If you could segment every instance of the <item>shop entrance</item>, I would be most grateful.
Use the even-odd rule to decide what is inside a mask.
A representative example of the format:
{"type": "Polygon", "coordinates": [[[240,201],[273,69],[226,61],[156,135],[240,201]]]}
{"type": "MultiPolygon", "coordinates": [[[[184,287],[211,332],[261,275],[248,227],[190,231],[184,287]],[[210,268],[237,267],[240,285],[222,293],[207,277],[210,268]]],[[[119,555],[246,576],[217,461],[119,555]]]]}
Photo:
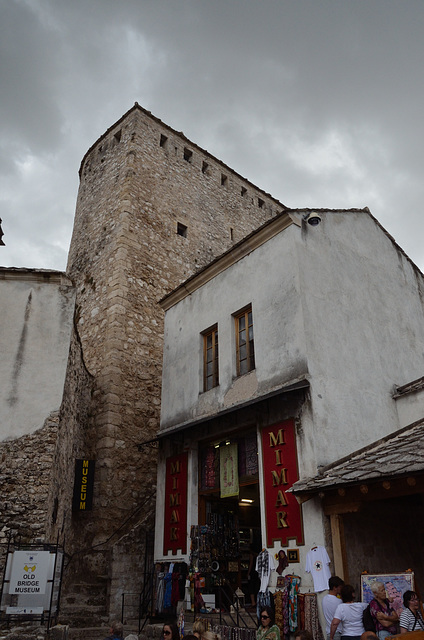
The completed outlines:
{"type": "Polygon", "coordinates": [[[209,442],[199,449],[199,533],[202,537],[200,542],[199,557],[203,556],[199,565],[199,571],[204,579],[205,591],[216,592],[218,587],[224,590],[230,599],[237,588],[242,589],[247,605],[251,602],[249,593],[253,584],[248,579],[249,570],[254,575],[257,554],[261,548],[261,527],[257,443],[256,430],[252,430],[244,434],[221,442],[209,442]],[[221,448],[232,445],[232,457],[236,458],[237,478],[237,494],[225,498],[221,492],[223,455],[221,448]]]}

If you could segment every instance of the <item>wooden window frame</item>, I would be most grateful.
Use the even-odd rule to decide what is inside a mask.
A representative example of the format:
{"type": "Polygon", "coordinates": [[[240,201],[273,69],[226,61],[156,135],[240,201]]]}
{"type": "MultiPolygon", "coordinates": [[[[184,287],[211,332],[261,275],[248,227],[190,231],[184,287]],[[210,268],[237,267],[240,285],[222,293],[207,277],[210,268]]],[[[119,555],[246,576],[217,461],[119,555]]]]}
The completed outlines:
{"type": "Polygon", "coordinates": [[[205,392],[219,385],[219,353],[218,330],[218,326],[217,324],[204,332],[203,333],[203,391],[205,392]],[[212,372],[208,375],[208,364],[212,363],[212,372]],[[210,338],[210,345],[208,342],[210,338]]]}
{"type": "Polygon", "coordinates": [[[251,305],[234,315],[235,321],[236,347],[236,368],[237,376],[244,375],[255,369],[254,337],[253,328],[253,321],[252,306],[251,305]],[[241,342],[242,333],[245,332],[247,327],[247,335],[248,339],[241,342]],[[242,349],[245,345],[246,349],[246,354],[242,353],[242,349]],[[242,365],[246,362],[246,366],[242,365]]]}

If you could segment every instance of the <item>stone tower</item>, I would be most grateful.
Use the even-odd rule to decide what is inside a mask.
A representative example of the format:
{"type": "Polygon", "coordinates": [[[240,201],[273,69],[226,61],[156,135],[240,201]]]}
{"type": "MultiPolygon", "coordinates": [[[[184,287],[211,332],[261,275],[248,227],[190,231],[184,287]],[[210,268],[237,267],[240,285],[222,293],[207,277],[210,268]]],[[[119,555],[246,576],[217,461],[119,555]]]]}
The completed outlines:
{"type": "Polygon", "coordinates": [[[64,602],[77,583],[101,581],[108,595],[108,614],[117,611],[122,591],[138,591],[143,567],[144,532],[153,526],[155,489],[156,452],[147,446],[138,448],[139,444],[154,439],[159,427],[163,333],[163,316],[158,301],[181,282],[284,208],[282,204],[145,110],[137,104],[100,137],[83,158],[80,169],[80,184],[67,271],[77,289],[74,343],[69,365],[68,393],[62,413],[60,442],[61,460],[58,465],[56,486],[60,495],[51,532],[64,536],[73,569],[65,573],[64,602]],[[90,457],[96,461],[93,511],[72,516],[68,506],[71,499],[73,461],[74,457],[90,457]],[[89,397],[76,416],[82,393],[89,397]]]}

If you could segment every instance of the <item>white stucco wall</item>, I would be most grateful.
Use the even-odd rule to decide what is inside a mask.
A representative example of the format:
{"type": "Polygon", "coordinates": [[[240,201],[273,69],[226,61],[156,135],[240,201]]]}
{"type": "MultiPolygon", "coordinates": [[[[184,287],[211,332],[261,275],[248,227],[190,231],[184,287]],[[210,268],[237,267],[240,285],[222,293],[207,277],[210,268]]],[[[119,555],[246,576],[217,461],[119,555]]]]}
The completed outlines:
{"type": "Polygon", "coordinates": [[[279,237],[273,238],[167,311],[165,318],[165,333],[161,420],[162,428],[212,414],[268,392],[307,373],[302,316],[295,245],[298,229],[293,226],[284,231],[285,239],[283,251],[279,237]],[[233,315],[248,304],[252,305],[254,332],[256,370],[247,375],[236,378],[234,319],[233,315]],[[219,343],[219,386],[203,394],[203,331],[218,323],[219,343]]]}
{"type": "Polygon", "coordinates": [[[396,398],[396,403],[399,419],[400,428],[405,427],[418,421],[424,419],[424,389],[412,391],[396,398]]]}
{"type": "Polygon", "coordinates": [[[424,368],[424,338],[423,277],[369,214],[358,212],[330,212],[322,216],[319,227],[303,229],[299,250],[299,275],[305,324],[306,350],[310,376],[314,439],[317,465],[327,464],[400,428],[393,393],[394,385],[400,385],[422,376],[424,368]]]}
{"type": "Polygon", "coordinates": [[[46,417],[60,407],[63,391],[74,309],[75,293],[71,281],[59,272],[0,268],[0,352],[0,440],[14,439],[33,432],[42,426],[46,417]]]}
{"type": "Polygon", "coordinates": [[[189,295],[166,312],[161,428],[165,429],[207,416],[267,393],[275,388],[305,375],[310,378],[312,411],[303,416],[302,425],[308,448],[301,474],[314,473],[315,466],[327,464],[399,428],[396,406],[392,396],[393,386],[403,384],[422,375],[424,366],[424,340],[423,277],[366,211],[322,212],[322,223],[316,227],[292,225],[189,295]],[[235,378],[235,343],[233,314],[251,302],[253,312],[256,370],[245,376],[235,378]],[[219,387],[202,393],[202,331],[216,323],[219,331],[219,387]]]}

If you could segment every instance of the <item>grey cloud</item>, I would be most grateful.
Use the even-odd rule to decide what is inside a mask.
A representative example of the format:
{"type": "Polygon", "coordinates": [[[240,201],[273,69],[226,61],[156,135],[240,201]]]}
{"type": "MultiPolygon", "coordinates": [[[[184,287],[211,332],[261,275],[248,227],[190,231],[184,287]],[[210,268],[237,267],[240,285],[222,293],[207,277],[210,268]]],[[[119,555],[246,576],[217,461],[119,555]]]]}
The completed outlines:
{"type": "Polygon", "coordinates": [[[420,81],[424,8],[421,0],[352,2],[297,0],[213,0],[121,0],[11,0],[0,5],[0,80],[4,88],[0,105],[0,184],[2,191],[0,209],[7,246],[0,249],[0,262],[13,261],[18,265],[64,268],[72,226],[79,163],[87,148],[136,101],[289,206],[368,206],[416,262],[424,264],[424,256],[419,241],[424,225],[419,214],[423,191],[421,176],[423,133],[421,123],[422,85],[420,81]]]}

